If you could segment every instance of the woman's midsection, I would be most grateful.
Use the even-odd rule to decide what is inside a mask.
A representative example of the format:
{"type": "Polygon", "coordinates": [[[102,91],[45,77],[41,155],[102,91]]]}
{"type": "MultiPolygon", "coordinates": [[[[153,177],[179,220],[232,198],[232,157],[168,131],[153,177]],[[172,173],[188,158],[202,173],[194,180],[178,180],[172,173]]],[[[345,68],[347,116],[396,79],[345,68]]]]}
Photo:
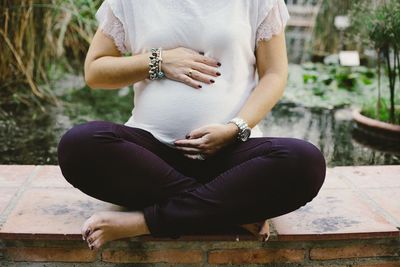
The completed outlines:
{"type": "Polygon", "coordinates": [[[223,79],[216,79],[215,84],[202,84],[202,89],[195,89],[183,83],[171,80],[163,80],[148,82],[135,87],[135,106],[133,111],[136,123],[147,125],[151,125],[152,129],[157,129],[165,138],[176,139],[184,138],[186,134],[192,130],[210,123],[225,123],[238,112],[246,99],[249,93],[247,88],[243,88],[247,83],[240,83],[233,84],[223,79]]]}

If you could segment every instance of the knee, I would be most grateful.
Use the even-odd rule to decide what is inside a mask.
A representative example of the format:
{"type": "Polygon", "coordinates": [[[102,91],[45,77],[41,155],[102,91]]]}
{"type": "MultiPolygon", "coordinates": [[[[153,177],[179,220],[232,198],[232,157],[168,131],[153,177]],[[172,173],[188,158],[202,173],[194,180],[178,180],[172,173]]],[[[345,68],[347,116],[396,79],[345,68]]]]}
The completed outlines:
{"type": "Polygon", "coordinates": [[[88,155],[86,155],[91,149],[91,137],[94,129],[95,129],[99,122],[95,121],[91,121],[86,123],[80,124],[73,127],[64,133],[60,139],[57,148],[58,162],[61,170],[63,174],[67,181],[74,185],[76,184],[75,177],[77,177],[80,169],[82,168],[82,162],[88,162],[83,159],[88,155]]]}
{"type": "Polygon", "coordinates": [[[78,154],[80,149],[87,142],[90,135],[88,129],[94,122],[87,122],[89,123],[84,123],[73,127],[64,133],[60,139],[57,147],[57,151],[60,165],[65,163],[65,159],[72,158],[78,154]]]}
{"type": "Polygon", "coordinates": [[[305,140],[294,138],[289,138],[286,143],[286,147],[291,160],[295,161],[294,166],[295,173],[296,175],[295,182],[299,187],[307,202],[311,201],[318,193],[322,186],[324,182],[326,174],[326,162],[324,157],[321,151],[313,144],[305,140]]]}

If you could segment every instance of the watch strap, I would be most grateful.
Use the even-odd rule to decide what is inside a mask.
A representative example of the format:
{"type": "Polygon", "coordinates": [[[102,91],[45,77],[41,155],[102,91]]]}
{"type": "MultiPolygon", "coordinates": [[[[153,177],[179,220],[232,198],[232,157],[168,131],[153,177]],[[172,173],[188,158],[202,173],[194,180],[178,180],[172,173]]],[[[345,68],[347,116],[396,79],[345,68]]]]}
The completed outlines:
{"type": "Polygon", "coordinates": [[[239,117],[236,117],[232,119],[227,123],[232,123],[236,124],[239,129],[239,132],[236,139],[241,140],[242,137],[246,129],[247,129],[251,130],[246,121],[243,119],[239,117]]]}

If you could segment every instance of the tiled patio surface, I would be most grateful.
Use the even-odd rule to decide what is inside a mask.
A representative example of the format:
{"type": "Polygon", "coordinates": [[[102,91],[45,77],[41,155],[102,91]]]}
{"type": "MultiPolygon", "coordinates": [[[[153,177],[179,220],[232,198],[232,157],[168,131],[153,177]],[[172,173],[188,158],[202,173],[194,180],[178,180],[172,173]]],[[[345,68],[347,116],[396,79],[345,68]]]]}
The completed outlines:
{"type": "MultiPolygon", "coordinates": [[[[273,232],[269,242],[312,242],[316,241],[373,239],[380,240],[389,239],[398,241],[400,236],[400,166],[357,166],[353,167],[336,167],[328,169],[325,183],[318,196],[310,203],[296,211],[271,220],[273,232]]],[[[81,240],[80,230],[82,223],[96,211],[105,210],[123,210],[121,207],[95,199],[86,195],[66,182],[62,176],[58,166],[28,166],[0,165],[0,240],[81,240]]],[[[196,236],[182,236],[179,240],[157,239],[148,236],[135,237],[135,241],[199,241],[204,240],[235,241],[237,236],[242,240],[257,240],[251,234],[241,233],[196,236]]],[[[398,257],[399,250],[395,250],[394,256],[398,257]]],[[[318,252],[314,252],[306,257],[310,257],[318,252]]],[[[399,266],[395,262],[393,266],[399,266]]]]}

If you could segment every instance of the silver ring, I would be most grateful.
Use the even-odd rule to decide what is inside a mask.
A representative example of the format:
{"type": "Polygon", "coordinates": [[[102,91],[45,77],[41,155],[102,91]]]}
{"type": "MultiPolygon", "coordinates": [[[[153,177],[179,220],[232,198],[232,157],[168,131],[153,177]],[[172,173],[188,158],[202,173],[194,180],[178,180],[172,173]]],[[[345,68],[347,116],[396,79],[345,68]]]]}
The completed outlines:
{"type": "Polygon", "coordinates": [[[201,154],[198,154],[196,155],[198,160],[205,160],[206,159],[204,155],[200,153],[201,154]]]}

